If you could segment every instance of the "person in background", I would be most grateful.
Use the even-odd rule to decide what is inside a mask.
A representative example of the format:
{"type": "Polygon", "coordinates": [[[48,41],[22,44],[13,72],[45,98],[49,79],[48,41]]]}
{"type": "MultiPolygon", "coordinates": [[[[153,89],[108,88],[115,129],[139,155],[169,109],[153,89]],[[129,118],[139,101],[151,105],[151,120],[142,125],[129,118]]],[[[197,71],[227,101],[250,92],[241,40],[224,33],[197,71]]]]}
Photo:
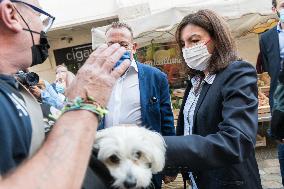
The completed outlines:
{"type": "MultiPolygon", "coordinates": [[[[174,119],[171,106],[171,102],[168,82],[166,74],[156,68],[140,63],[134,59],[134,53],[136,52],[137,46],[133,38],[133,31],[131,27],[124,23],[114,22],[110,26],[106,31],[106,42],[109,46],[113,44],[118,43],[129,51],[123,57],[131,61],[131,65],[127,71],[116,83],[107,106],[109,113],[102,122],[100,128],[106,128],[123,124],[134,124],[139,126],[143,126],[149,129],[160,133],[164,136],[168,136],[175,135],[174,119]]],[[[161,188],[162,182],[162,175],[154,175],[153,179],[153,183],[156,189],[161,188]]]]}
{"type": "MultiPolygon", "coordinates": [[[[279,21],[277,25],[271,29],[261,35],[259,43],[260,47],[260,51],[262,58],[262,64],[264,71],[268,73],[271,79],[269,100],[271,111],[274,105],[273,96],[277,86],[280,70],[284,69],[283,68],[284,56],[284,0],[272,0],[272,11],[278,15],[279,21]]],[[[278,156],[279,160],[283,187],[284,185],[284,144],[278,144],[278,156]]]]}
{"type": "Polygon", "coordinates": [[[263,66],[261,53],[259,51],[256,64],[256,69],[258,74],[260,74],[264,72],[264,70],[263,66]]]}
{"type": "Polygon", "coordinates": [[[271,128],[270,135],[271,133],[272,138],[274,138],[279,144],[284,143],[284,70],[283,68],[280,72],[279,77],[279,81],[277,85],[277,87],[274,94],[274,105],[272,109],[271,128]]]}
{"type": "Polygon", "coordinates": [[[54,83],[52,85],[58,93],[63,94],[64,94],[66,88],[68,88],[72,82],[74,80],[75,76],[72,72],[68,71],[67,67],[63,65],[58,65],[56,68],[56,79],[54,83]]]}
{"type": "Polygon", "coordinates": [[[255,156],[255,151],[256,137],[258,126],[257,76],[255,68],[250,64],[238,58],[236,46],[228,27],[225,21],[213,11],[207,10],[200,10],[198,12],[185,16],[177,27],[176,36],[176,40],[181,51],[184,63],[188,66],[190,77],[179,115],[177,127],[177,136],[172,136],[164,137],[167,145],[167,152],[165,170],[172,169],[174,171],[179,168],[191,182],[193,189],[222,189],[227,188],[250,189],[262,189],[258,167],[255,156]]]}
{"type": "MultiPolygon", "coordinates": [[[[46,33],[52,25],[54,17],[42,10],[37,0],[0,0],[0,123],[0,189],[17,189],[21,188],[30,189],[38,188],[45,189],[79,189],[83,182],[87,168],[99,121],[106,112],[94,113],[102,108],[105,109],[114,84],[130,65],[130,61],[126,60],[114,70],[114,63],[127,51],[117,43],[110,46],[103,45],[93,52],[90,57],[78,72],[76,77],[64,94],[70,99],[68,109],[57,121],[48,138],[44,140],[44,131],[37,130],[43,123],[40,107],[31,95],[19,84],[13,75],[20,70],[24,70],[31,66],[43,63],[48,58],[48,44],[46,33]],[[76,98],[84,101],[76,109],[72,108],[72,104],[77,103],[76,98]],[[44,15],[48,17],[43,23],[40,18],[44,15]],[[86,110],[84,103],[93,109],[86,110]],[[90,97],[97,103],[90,102],[90,97]],[[39,136],[43,138],[34,139],[39,136]]],[[[103,183],[96,179],[96,188],[105,189],[103,183]]]]}
{"type": "Polygon", "coordinates": [[[60,110],[63,108],[65,99],[66,99],[64,95],[65,91],[65,89],[69,87],[76,76],[71,72],[66,69],[68,68],[63,65],[60,65],[56,67],[56,79],[54,83],[50,84],[48,81],[44,80],[40,80],[40,81],[39,85],[33,86],[30,88],[31,92],[35,95],[38,100],[39,98],[41,102],[49,105],[56,108],[56,109],[60,110]]]}
{"type": "Polygon", "coordinates": [[[63,108],[64,104],[65,96],[62,94],[57,92],[48,81],[44,80],[40,80],[38,85],[33,86],[29,89],[34,96],[41,102],[48,105],[60,110],[63,108]]]}

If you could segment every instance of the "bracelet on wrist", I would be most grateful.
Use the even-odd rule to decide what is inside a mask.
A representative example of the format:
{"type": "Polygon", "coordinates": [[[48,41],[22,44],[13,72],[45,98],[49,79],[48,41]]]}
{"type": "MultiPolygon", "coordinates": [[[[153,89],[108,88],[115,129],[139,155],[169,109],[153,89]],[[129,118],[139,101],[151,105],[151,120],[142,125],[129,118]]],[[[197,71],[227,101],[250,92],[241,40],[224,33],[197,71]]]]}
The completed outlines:
{"type": "Polygon", "coordinates": [[[75,99],[71,101],[66,98],[65,105],[61,111],[61,113],[60,115],[64,114],[66,112],[78,110],[86,110],[91,112],[97,115],[99,122],[108,112],[108,110],[95,101],[93,97],[87,97],[87,99],[86,100],[80,97],[76,97],[75,99]]]}

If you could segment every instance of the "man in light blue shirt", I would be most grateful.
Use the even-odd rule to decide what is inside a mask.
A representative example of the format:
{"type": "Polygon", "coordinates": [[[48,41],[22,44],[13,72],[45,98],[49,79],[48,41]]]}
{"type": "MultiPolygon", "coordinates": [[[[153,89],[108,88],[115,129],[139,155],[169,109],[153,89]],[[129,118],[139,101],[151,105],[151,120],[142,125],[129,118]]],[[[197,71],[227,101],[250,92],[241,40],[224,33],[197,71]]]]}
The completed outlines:
{"type": "Polygon", "coordinates": [[[45,86],[46,87],[41,93],[41,98],[43,102],[55,107],[55,108],[59,109],[59,110],[63,108],[64,104],[65,96],[62,94],[56,91],[49,82],[45,81],[44,80],[45,86]]]}
{"type": "Polygon", "coordinates": [[[65,96],[62,94],[56,91],[49,82],[44,80],[43,82],[44,84],[44,88],[41,88],[37,86],[32,86],[30,89],[34,96],[42,101],[42,103],[49,104],[47,105],[52,106],[59,110],[60,110],[63,108],[64,104],[65,96]]]}

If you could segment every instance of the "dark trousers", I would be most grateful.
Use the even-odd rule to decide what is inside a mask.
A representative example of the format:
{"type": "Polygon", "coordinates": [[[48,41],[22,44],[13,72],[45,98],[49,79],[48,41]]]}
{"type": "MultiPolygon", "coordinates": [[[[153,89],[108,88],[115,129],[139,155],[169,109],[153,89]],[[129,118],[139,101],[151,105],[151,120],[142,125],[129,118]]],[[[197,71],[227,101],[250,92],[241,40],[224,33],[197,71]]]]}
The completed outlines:
{"type": "Polygon", "coordinates": [[[152,186],[149,188],[154,189],[161,189],[162,185],[162,177],[163,177],[161,173],[153,175],[152,180],[152,186]]]}

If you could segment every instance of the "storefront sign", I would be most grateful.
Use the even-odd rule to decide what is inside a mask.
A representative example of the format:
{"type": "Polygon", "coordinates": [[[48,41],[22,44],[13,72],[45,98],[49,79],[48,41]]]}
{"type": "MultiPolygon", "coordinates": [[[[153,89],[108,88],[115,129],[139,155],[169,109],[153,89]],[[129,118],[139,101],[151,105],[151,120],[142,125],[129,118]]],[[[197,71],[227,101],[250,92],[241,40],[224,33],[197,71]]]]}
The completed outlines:
{"type": "Polygon", "coordinates": [[[186,66],[183,62],[177,47],[177,44],[173,42],[167,42],[169,43],[154,44],[138,49],[137,54],[137,58],[139,61],[152,66],[156,67],[161,70],[165,73],[167,74],[169,83],[172,88],[178,88],[183,87],[187,84],[183,81],[187,80],[188,76],[186,66]]]}
{"type": "Polygon", "coordinates": [[[76,74],[79,69],[85,62],[88,58],[92,52],[92,44],[90,43],[86,44],[71,47],[59,49],[54,50],[54,54],[56,63],[56,65],[59,65],[63,64],[67,66],[68,70],[76,74]]]}
{"type": "Polygon", "coordinates": [[[54,50],[54,54],[57,66],[58,65],[63,64],[67,65],[78,64],[82,65],[87,59],[92,52],[92,45],[90,42],[89,44],[85,44],[71,47],[60,49],[58,49],[54,50]]]}
{"type": "Polygon", "coordinates": [[[181,64],[182,62],[183,61],[179,58],[170,58],[168,57],[161,60],[157,61],[155,61],[153,62],[152,66],[158,66],[172,64],[181,64]]]}

